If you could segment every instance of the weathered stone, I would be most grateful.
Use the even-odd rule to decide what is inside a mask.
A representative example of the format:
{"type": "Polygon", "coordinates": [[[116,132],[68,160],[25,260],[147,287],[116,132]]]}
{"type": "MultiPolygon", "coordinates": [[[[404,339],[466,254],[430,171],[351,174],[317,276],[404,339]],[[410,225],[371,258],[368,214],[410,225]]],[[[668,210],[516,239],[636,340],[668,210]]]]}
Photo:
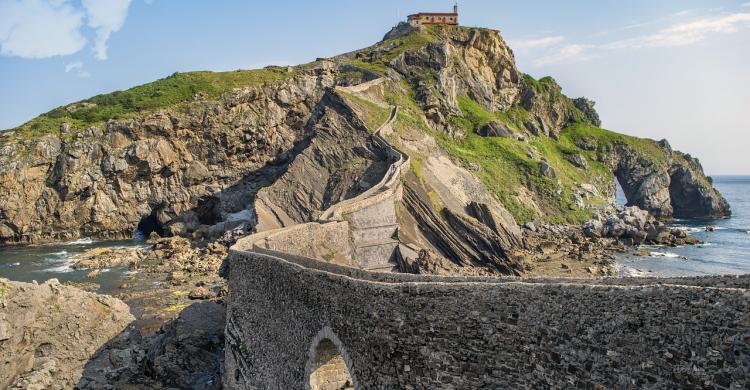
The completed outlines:
{"type": "Polygon", "coordinates": [[[291,256],[283,258],[248,253],[234,247],[230,267],[224,385],[230,388],[305,388],[311,379],[308,371],[320,343],[329,339],[357,388],[557,388],[562,383],[597,384],[602,388],[628,387],[637,384],[668,388],[682,388],[712,380],[719,374],[734,387],[741,388],[747,382],[743,364],[749,358],[750,302],[746,297],[750,282],[746,276],[658,279],[641,278],[575,279],[531,279],[519,284],[517,279],[489,278],[452,278],[417,275],[371,273],[291,256]],[[507,369],[508,361],[531,370],[507,369]],[[378,328],[379,338],[363,337],[378,328]],[[369,302],[366,313],[362,310],[364,300],[369,302]],[[665,351],[673,356],[667,361],[665,351]]]}
{"type": "Polygon", "coordinates": [[[40,285],[0,280],[0,367],[0,388],[51,389],[70,389],[76,385],[86,362],[94,353],[112,338],[120,333],[134,319],[127,306],[119,300],[105,295],[98,295],[62,285],[54,278],[40,285]]]}
{"type": "Polygon", "coordinates": [[[512,128],[506,124],[500,121],[493,120],[489,122],[483,126],[477,131],[480,136],[487,137],[493,136],[500,137],[511,137],[514,133],[512,128]]]}
{"type": "Polygon", "coordinates": [[[547,162],[543,161],[540,164],[540,169],[539,167],[540,174],[546,177],[551,178],[555,178],[557,175],[554,169],[547,162]]]}

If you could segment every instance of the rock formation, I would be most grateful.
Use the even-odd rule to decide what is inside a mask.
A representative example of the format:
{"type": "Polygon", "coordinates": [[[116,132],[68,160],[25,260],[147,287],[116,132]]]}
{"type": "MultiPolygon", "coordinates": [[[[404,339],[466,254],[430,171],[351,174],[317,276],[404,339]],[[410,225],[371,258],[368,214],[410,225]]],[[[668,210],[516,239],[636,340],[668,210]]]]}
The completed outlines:
{"type": "Polygon", "coordinates": [[[56,109],[4,135],[0,141],[0,242],[6,245],[70,239],[80,237],[112,238],[129,237],[137,230],[231,243],[242,234],[312,221],[328,206],[363,192],[375,183],[387,167],[386,158],[370,139],[366,123],[381,122],[391,104],[400,108],[392,140],[412,155],[417,177],[408,184],[412,191],[404,204],[414,234],[401,235],[459,264],[485,265],[505,273],[518,273],[522,266],[508,254],[524,248],[518,224],[533,221],[581,223],[600,212],[600,205],[614,200],[614,176],[620,182],[630,202],[659,218],[729,216],[729,207],[695,159],[671,149],[667,144],[604,131],[591,99],[569,99],[551,76],[537,80],[517,70],[513,53],[496,30],[447,26],[413,28],[401,24],[370,48],[295,67],[210,74],[201,73],[177,74],[145,86],[56,109]],[[333,88],[382,78],[376,89],[354,92],[356,104],[335,94],[333,88]],[[184,83],[197,92],[176,100],[122,102],[117,99],[124,94],[135,99],[156,99],[184,83]],[[209,76],[207,84],[190,84],[209,76]]]}
{"type": "Polygon", "coordinates": [[[70,389],[77,383],[87,361],[112,338],[121,333],[135,318],[130,314],[128,306],[119,300],[108,296],[84,292],[75,288],[62,285],[54,278],[41,285],[15,282],[0,279],[0,368],[0,388],[36,389],[70,389]]]}

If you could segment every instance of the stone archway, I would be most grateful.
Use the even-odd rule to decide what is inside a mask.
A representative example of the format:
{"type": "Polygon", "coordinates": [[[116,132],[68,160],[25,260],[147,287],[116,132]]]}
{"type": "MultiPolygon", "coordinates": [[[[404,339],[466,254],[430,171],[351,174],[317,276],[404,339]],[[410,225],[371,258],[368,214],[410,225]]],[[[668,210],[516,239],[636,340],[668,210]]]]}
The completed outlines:
{"type": "Polygon", "coordinates": [[[351,362],[347,353],[338,337],[326,325],[318,334],[313,341],[310,347],[308,360],[306,369],[307,377],[306,389],[311,390],[353,390],[359,388],[350,370],[351,362]]]}

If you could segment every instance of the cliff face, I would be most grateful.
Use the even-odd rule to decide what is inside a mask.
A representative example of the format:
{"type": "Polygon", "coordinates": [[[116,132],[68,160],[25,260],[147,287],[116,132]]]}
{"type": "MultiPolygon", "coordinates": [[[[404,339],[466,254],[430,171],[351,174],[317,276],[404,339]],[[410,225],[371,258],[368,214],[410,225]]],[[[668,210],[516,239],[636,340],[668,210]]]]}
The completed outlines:
{"type": "Polygon", "coordinates": [[[384,107],[396,105],[400,107],[396,142],[413,149],[416,167],[436,151],[475,179],[489,197],[471,208],[466,198],[477,193],[462,188],[449,196],[435,173],[423,190],[434,191],[448,207],[439,218],[459,230],[480,232],[471,225],[492,215],[503,216],[501,224],[482,223],[499,237],[468,243],[473,261],[493,263],[477,254],[497,242],[504,250],[522,245],[516,224],[538,219],[554,222],[581,222],[614,197],[614,177],[620,181],[630,202],[661,217],[728,216],[728,205],[706,177],[697,161],[659,143],[602,131],[591,100],[567,98],[553,78],[534,79],[517,71],[513,53],[496,31],[456,27],[432,27],[417,31],[401,24],[373,47],[303,66],[216,74],[181,74],[130,90],[97,97],[55,110],[0,136],[0,243],[9,244],[64,240],[81,237],[116,238],[130,237],[135,229],[202,238],[214,237],[237,227],[266,229],[312,220],[320,210],[367,189],[385,170],[382,156],[369,142],[366,121],[377,123],[384,107]],[[363,96],[365,109],[365,115],[355,115],[353,108],[330,93],[330,87],[355,84],[380,77],[390,80],[389,87],[372,96],[363,96]]]}
{"type": "Polygon", "coordinates": [[[130,237],[141,222],[154,228],[175,234],[191,234],[224,221],[242,221],[253,217],[246,213],[258,189],[274,182],[292,158],[314,134],[317,106],[326,89],[335,83],[335,70],[326,62],[275,85],[253,86],[231,90],[215,102],[198,96],[180,110],[169,108],[131,120],[112,121],[80,130],[63,123],[60,130],[31,141],[9,136],[0,154],[0,238],[4,243],[25,243],[76,238],[82,236],[109,238],[130,237]]]}

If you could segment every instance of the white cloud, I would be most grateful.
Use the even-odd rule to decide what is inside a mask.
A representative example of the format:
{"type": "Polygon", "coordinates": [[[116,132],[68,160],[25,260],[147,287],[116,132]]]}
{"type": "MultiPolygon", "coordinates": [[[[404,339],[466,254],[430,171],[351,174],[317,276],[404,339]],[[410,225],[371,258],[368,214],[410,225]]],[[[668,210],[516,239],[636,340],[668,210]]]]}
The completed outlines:
{"type": "Polygon", "coordinates": [[[746,3],[741,4],[741,7],[750,7],[750,2],[746,2],[746,3]]]}
{"type": "Polygon", "coordinates": [[[87,78],[91,76],[90,72],[83,70],[83,66],[84,66],[83,62],[79,61],[68,63],[65,67],[65,72],[68,73],[74,72],[77,77],[83,78],[87,78]]]}
{"type": "Polygon", "coordinates": [[[131,0],[112,0],[108,1],[94,0],[82,0],[82,4],[87,14],[87,22],[90,27],[96,30],[96,37],[94,45],[94,50],[96,58],[102,60],[107,59],[107,54],[108,46],[107,42],[111,34],[119,30],[123,25],[127,16],[128,10],[131,0]]]}
{"type": "Polygon", "coordinates": [[[107,58],[108,41],[112,33],[121,29],[125,21],[131,0],[80,0],[81,7],[77,7],[78,3],[71,0],[0,0],[0,54],[29,59],[39,59],[73,54],[83,49],[88,42],[83,33],[89,34],[90,30],[84,28],[84,19],[95,35],[93,42],[94,56],[102,61],[107,58]]]}
{"type": "Polygon", "coordinates": [[[632,49],[665,47],[683,46],[703,41],[711,33],[731,33],[739,31],[740,27],[750,25],[750,13],[737,13],[711,18],[706,18],[679,24],[661,30],[655,33],[649,35],[617,41],[601,46],[605,49],[632,49]]]}
{"type": "Polygon", "coordinates": [[[589,45],[572,44],[561,47],[551,54],[540,58],[534,61],[534,65],[541,66],[558,63],[569,62],[579,62],[591,59],[594,55],[588,51],[594,46],[589,45]]]}
{"type": "Polygon", "coordinates": [[[0,0],[0,54],[24,58],[37,59],[72,54],[82,49],[86,45],[86,40],[80,31],[83,15],[64,0],[0,0]]]}
{"type": "Polygon", "coordinates": [[[700,42],[708,38],[709,34],[720,33],[737,33],[741,28],[750,26],[750,13],[736,13],[704,18],[677,24],[664,28],[653,33],[597,45],[575,44],[569,44],[557,48],[549,54],[535,60],[534,65],[539,66],[567,62],[580,62],[595,58],[605,51],[632,50],[647,48],[673,47],[684,46],[700,42]]]}
{"type": "Polygon", "coordinates": [[[82,69],[83,65],[83,63],[79,61],[75,62],[68,63],[65,67],[65,72],[68,73],[75,70],[79,70],[82,69]]]}
{"type": "Polygon", "coordinates": [[[512,42],[512,47],[518,50],[531,49],[535,49],[544,48],[556,45],[561,43],[565,40],[563,36],[549,36],[545,37],[523,40],[517,41],[512,42]]]}

